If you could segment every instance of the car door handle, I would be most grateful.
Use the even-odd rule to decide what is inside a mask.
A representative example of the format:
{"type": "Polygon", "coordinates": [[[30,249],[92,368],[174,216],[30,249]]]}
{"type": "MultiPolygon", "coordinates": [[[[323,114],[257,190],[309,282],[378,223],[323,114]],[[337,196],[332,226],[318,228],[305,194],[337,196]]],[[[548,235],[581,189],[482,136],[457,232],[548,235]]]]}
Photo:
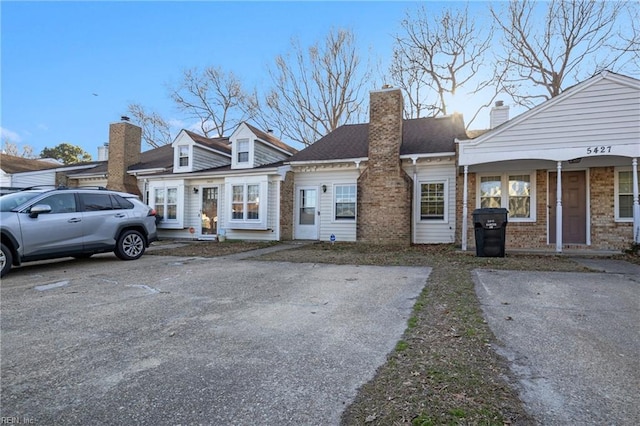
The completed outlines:
{"type": "Polygon", "coordinates": [[[68,223],[76,223],[81,222],[81,219],[79,218],[72,218],[68,220],[68,223]]]}
{"type": "Polygon", "coordinates": [[[123,218],[127,216],[125,214],[119,213],[120,214],[116,214],[115,217],[118,218],[123,218]]]}

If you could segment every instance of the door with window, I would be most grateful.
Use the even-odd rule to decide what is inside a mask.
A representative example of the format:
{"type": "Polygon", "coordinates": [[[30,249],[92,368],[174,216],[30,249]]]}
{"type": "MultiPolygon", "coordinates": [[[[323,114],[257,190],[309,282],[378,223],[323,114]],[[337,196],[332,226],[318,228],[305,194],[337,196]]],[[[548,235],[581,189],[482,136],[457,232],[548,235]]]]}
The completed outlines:
{"type": "Polygon", "coordinates": [[[297,191],[294,239],[317,240],[318,236],[318,189],[315,187],[299,187],[297,191]]]}
{"type": "Polygon", "coordinates": [[[201,224],[200,235],[204,237],[217,235],[218,229],[218,209],[219,189],[216,185],[215,187],[205,187],[201,188],[201,208],[200,213],[201,224]]]}
{"type": "MultiPolygon", "coordinates": [[[[586,177],[584,171],[570,171],[561,173],[562,185],[562,240],[563,244],[586,244],[587,215],[586,196],[586,177]]],[[[549,186],[549,240],[552,244],[556,242],[556,227],[557,173],[550,173],[549,186]]]]}

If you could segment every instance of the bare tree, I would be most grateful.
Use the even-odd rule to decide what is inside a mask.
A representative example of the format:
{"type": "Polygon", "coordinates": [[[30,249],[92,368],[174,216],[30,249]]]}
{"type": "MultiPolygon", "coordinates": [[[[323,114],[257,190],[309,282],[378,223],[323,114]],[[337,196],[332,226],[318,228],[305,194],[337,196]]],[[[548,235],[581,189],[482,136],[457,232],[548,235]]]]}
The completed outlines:
{"type": "Polygon", "coordinates": [[[128,106],[128,112],[140,126],[142,129],[142,138],[147,144],[153,148],[155,148],[172,143],[174,136],[171,131],[171,127],[167,121],[156,112],[147,112],[142,105],[133,103],[128,106]]]}
{"type": "Polygon", "coordinates": [[[182,84],[171,92],[171,96],[179,109],[186,113],[188,117],[196,120],[203,135],[207,137],[224,136],[227,130],[235,128],[238,124],[248,118],[246,105],[249,100],[238,78],[232,73],[226,73],[219,68],[207,67],[201,72],[196,69],[189,69],[184,71],[182,84]]]}
{"type": "Polygon", "coordinates": [[[20,148],[17,143],[13,142],[9,139],[5,139],[3,143],[2,153],[5,154],[17,157],[27,158],[32,159],[36,158],[33,152],[33,147],[30,145],[24,145],[20,148]]]}
{"type": "Polygon", "coordinates": [[[614,70],[630,61],[638,62],[639,37],[637,32],[628,33],[628,26],[621,23],[625,10],[631,14],[631,25],[637,25],[637,4],[592,0],[553,0],[544,3],[527,0],[513,0],[502,10],[491,9],[494,20],[503,33],[502,43],[504,50],[499,60],[505,74],[502,83],[504,89],[519,105],[530,107],[560,94],[567,86],[583,80],[604,69],[614,70]],[[546,14],[541,10],[546,4],[546,14]]]}
{"type": "MultiPolygon", "coordinates": [[[[451,112],[448,103],[450,97],[463,90],[466,95],[476,94],[484,89],[497,86],[487,77],[493,74],[487,71],[486,61],[493,36],[493,27],[478,29],[475,21],[469,14],[468,7],[461,9],[444,8],[436,15],[423,6],[414,12],[408,12],[406,17],[402,22],[403,34],[395,37],[394,55],[391,70],[393,82],[403,88],[409,101],[405,108],[405,115],[409,118],[444,115],[451,112]]],[[[487,105],[491,104],[497,93],[495,88],[487,105]]]]}
{"type": "Polygon", "coordinates": [[[356,50],[355,39],[352,31],[342,29],[331,30],[322,44],[317,43],[306,49],[302,48],[298,40],[292,40],[292,52],[285,56],[277,56],[274,69],[269,70],[274,86],[266,95],[263,108],[255,97],[254,109],[260,112],[260,119],[264,122],[277,127],[284,137],[307,146],[342,125],[362,118],[363,90],[364,86],[369,83],[370,73],[361,62],[356,50]]]}

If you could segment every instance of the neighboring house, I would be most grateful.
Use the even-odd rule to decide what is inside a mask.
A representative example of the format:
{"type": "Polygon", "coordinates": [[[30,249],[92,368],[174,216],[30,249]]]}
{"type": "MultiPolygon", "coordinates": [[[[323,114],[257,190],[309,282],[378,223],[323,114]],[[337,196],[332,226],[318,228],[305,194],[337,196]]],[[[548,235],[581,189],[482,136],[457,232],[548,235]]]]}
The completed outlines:
{"type": "Polygon", "coordinates": [[[53,159],[31,159],[4,154],[0,154],[0,185],[3,189],[3,192],[29,187],[43,185],[63,185],[67,183],[66,178],[67,174],[76,170],[81,170],[94,167],[93,163],[82,163],[66,166],[62,163],[53,159]]]}
{"type": "Polygon", "coordinates": [[[171,144],[140,154],[141,129],[125,121],[110,125],[109,158],[107,171],[109,188],[141,193],[146,203],[155,208],[161,218],[158,227],[160,237],[213,239],[223,232],[229,239],[280,240],[280,202],[281,186],[286,174],[286,168],[282,162],[297,151],[285,144],[270,133],[261,131],[247,123],[241,123],[230,137],[207,138],[183,129],[171,144]]]}
{"type": "Polygon", "coordinates": [[[403,120],[403,97],[400,89],[388,88],[370,93],[370,124],[343,125],[289,159],[294,182],[293,217],[293,239],[352,241],[380,243],[454,243],[456,224],[456,186],[455,139],[466,137],[462,116],[457,114],[445,117],[403,120]]]}
{"type": "Polygon", "coordinates": [[[458,181],[458,214],[461,226],[459,238],[463,249],[475,246],[472,210],[482,207],[500,207],[509,209],[509,220],[506,230],[506,248],[551,249],[560,252],[566,249],[623,250],[640,241],[640,213],[638,187],[638,159],[640,155],[640,80],[608,72],[602,72],[523,114],[472,140],[458,140],[458,163],[461,168],[458,181]]]}

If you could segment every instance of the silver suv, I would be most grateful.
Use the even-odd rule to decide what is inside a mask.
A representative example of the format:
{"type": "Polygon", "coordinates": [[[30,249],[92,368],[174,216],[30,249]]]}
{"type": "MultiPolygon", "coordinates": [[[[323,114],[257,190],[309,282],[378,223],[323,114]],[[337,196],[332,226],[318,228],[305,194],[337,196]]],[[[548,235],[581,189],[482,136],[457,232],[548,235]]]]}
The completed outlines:
{"type": "Polygon", "coordinates": [[[13,266],[18,266],[23,262],[64,257],[87,258],[94,254],[113,251],[118,258],[125,260],[134,260],[142,256],[149,244],[157,239],[155,210],[141,202],[136,195],[103,189],[65,188],[48,189],[34,188],[0,196],[0,209],[1,252],[0,256],[1,276],[6,275],[13,266]]]}

